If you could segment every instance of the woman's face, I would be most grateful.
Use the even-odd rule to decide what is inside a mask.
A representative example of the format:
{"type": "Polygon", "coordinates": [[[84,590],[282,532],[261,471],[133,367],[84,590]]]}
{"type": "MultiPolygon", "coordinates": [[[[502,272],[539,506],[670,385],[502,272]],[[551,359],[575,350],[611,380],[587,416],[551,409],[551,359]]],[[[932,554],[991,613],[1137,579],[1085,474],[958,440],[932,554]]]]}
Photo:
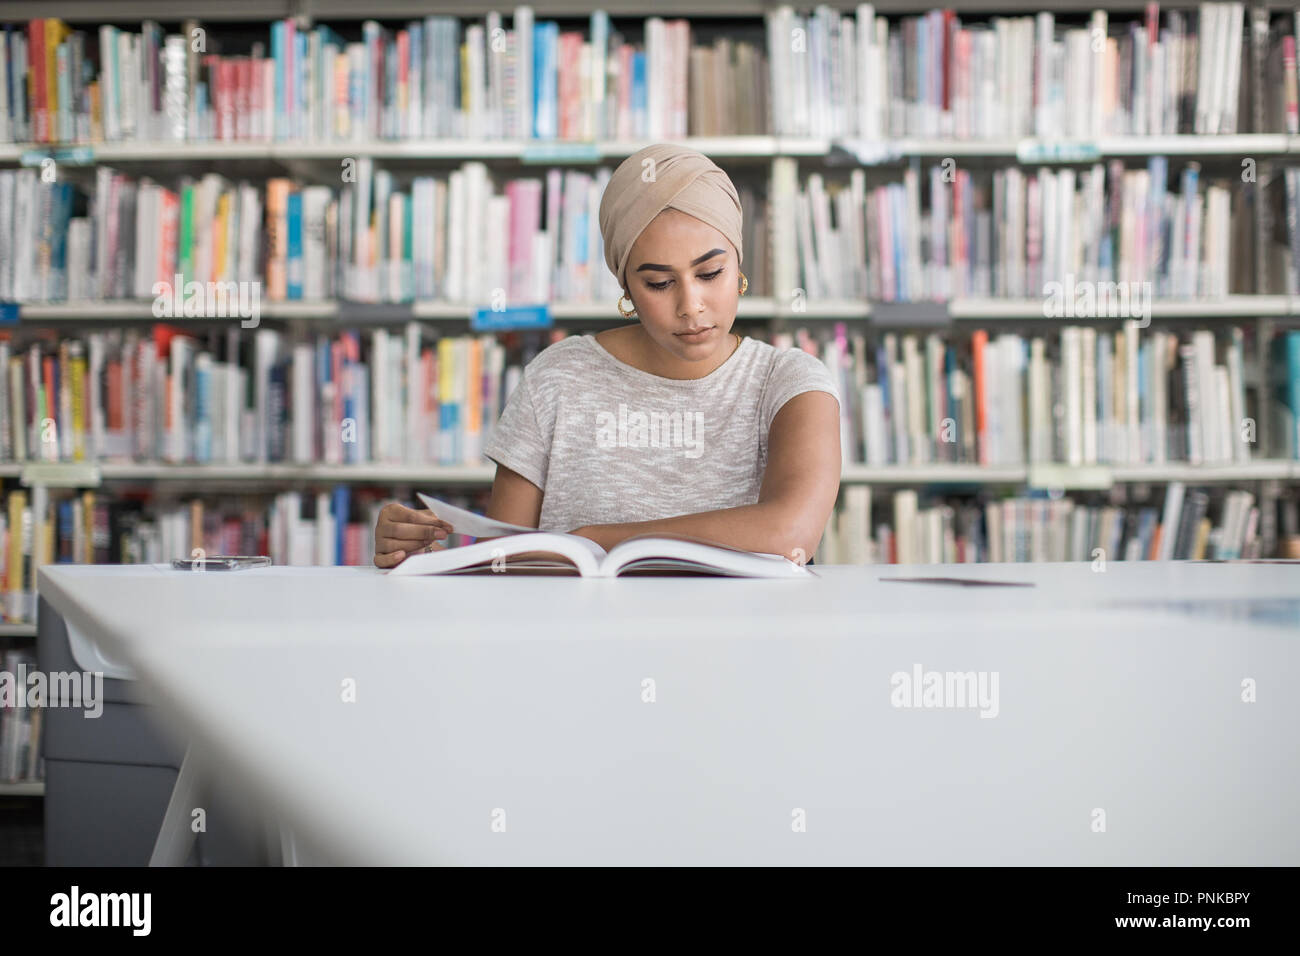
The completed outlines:
{"type": "Polygon", "coordinates": [[[720,353],[729,353],[733,346],[728,334],[736,318],[740,284],[736,249],[719,230],[694,217],[674,209],[665,209],[643,230],[633,246],[626,266],[627,291],[645,331],[657,345],[686,362],[705,361],[720,353]]]}

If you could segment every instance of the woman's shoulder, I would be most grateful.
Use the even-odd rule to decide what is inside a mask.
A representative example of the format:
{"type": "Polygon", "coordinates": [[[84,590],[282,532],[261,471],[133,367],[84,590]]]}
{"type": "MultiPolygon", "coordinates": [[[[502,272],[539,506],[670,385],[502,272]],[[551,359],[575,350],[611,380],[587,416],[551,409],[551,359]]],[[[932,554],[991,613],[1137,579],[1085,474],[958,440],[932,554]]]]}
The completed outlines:
{"type": "Polygon", "coordinates": [[[550,344],[535,355],[525,368],[525,372],[531,381],[537,383],[566,375],[574,371],[589,367],[591,363],[590,346],[585,335],[571,335],[550,344]]]}
{"type": "Polygon", "coordinates": [[[764,369],[769,379],[775,376],[798,376],[815,375],[828,372],[822,359],[798,347],[780,348],[762,340],[750,339],[754,344],[753,353],[755,365],[759,368],[764,369]]]}

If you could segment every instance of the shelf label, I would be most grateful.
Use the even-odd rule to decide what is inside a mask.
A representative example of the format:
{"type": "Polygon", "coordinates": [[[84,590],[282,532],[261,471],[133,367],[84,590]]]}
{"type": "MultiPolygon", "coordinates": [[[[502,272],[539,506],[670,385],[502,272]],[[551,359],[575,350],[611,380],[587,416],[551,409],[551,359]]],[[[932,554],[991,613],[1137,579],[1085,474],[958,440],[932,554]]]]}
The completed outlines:
{"type": "Polygon", "coordinates": [[[1028,470],[1027,483],[1030,488],[1052,490],[1059,489],[1102,490],[1109,489],[1113,484],[1113,477],[1109,467],[1097,465],[1083,465],[1075,466],[1052,463],[1030,464],[1028,470]]]}
{"type": "Polygon", "coordinates": [[[571,142],[563,141],[555,142],[543,141],[541,142],[530,142],[525,145],[522,156],[523,163],[556,163],[599,162],[601,158],[600,150],[595,142],[571,142]]]}
{"type": "Polygon", "coordinates": [[[476,309],[471,316],[471,329],[475,331],[498,331],[520,329],[551,328],[553,324],[553,318],[548,303],[531,306],[517,306],[498,310],[483,308],[476,309]]]}
{"type": "Polygon", "coordinates": [[[1097,161],[1101,156],[1101,152],[1096,143],[1087,141],[1061,141],[1051,142],[1033,139],[1018,141],[1016,149],[1017,159],[1022,163],[1075,163],[1097,161]]]}
{"type": "Polygon", "coordinates": [[[867,166],[895,162],[901,158],[901,153],[897,146],[888,141],[852,139],[837,140],[834,145],[854,155],[859,164],[867,166]]]}
{"type": "Polygon", "coordinates": [[[20,304],[16,302],[0,302],[0,324],[17,324],[20,320],[20,304]]]}
{"type": "Polygon", "coordinates": [[[20,165],[27,167],[38,167],[47,159],[53,159],[56,164],[60,163],[70,165],[92,165],[95,160],[93,147],[88,145],[53,147],[43,150],[36,149],[24,151],[20,157],[20,165]]]}
{"type": "Polygon", "coordinates": [[[20,483],[24,486],[43,485],[49,487],[98,487],[102,478],[98,464],[89,462],[44,462],[40,463],[24,463],[20,475],[20,483]]]}

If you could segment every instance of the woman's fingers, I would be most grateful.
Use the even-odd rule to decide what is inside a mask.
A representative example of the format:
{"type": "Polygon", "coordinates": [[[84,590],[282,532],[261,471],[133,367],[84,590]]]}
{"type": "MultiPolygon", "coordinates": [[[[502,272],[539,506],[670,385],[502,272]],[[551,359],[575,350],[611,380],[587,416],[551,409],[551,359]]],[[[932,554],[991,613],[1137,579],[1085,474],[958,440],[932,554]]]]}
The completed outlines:
{"type": "Polygon", "coordinates": [[[395,502],[390,502],[381,510],[377,524],[374,563],[378,568],[387,569],[394,567],[408,556],[442,547],[437,541],[446,538],[453,530],[452,526],[428,509],[412,509],[395,502]]]}
{"type": "Polygon", "coordinates": [[[395,523],[426,525],[439,527],[448,533],[453,530],[451,525],[428,509],[415,510],[401,505],[396,502],[385,507],[385,512],[391,511],[387,517],[395,523]]]}
{"type": "Polygon", "coordinates": [[[378,531],[381,537],[403,541],[421,541],[426,542],[447,537],[448,531],[439,526],[432,525],[405,523],[382,523],[378,531]]]}

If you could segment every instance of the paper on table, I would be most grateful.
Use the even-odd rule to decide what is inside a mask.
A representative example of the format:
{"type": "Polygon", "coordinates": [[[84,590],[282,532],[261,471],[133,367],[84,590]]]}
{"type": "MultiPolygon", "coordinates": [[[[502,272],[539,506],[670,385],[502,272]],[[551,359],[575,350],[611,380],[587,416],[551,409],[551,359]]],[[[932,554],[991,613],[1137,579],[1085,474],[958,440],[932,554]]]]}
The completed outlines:
{"type": "Polygon", "coordinates": [[[520,533],[537,532],[539,529],[502,522],[455,506],[443,501],[421,493],[416,494],[422,503],[439,517],[451,525],[455,533],[475,537],[487,537],[520,533]]]}
{"type": "Polygon", "coordinates": [[[1019,582],[983,579],[972,579],[945,577],[896,577],[892,578],[880,578],[879,580],[889,582],[924,583],[963,586],[1000,586],[1029,587],[1036,586],[1031,582],[1019,582]]]}

